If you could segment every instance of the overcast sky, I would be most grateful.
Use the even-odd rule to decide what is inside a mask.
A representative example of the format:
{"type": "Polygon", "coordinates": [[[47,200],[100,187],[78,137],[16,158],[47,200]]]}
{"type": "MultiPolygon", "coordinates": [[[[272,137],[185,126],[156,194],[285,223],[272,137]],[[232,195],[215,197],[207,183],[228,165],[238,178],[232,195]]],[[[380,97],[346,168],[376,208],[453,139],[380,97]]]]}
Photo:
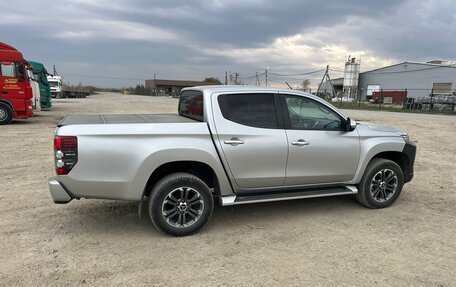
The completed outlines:
{"type": "MultiPolygon", "coordinates": [[[[254,79],[249,78],[257,72],[262,73],[267,67],[270,73],[295,74],[323,69],[327,65],[338,70],[343,69],[345,59],[350,55],[361,59],[361,71],[405,61],[426,61],[434,59],[455,60],[456,38],[456,2],[452,0],[427,1],[423,0],[397,1],[393,0],[371,1],[367,0],[325,1],[315,1],[209,0],[205,1],[175,0],[71,0],[65,1],[36,0],[32,1],[0,1],[0,40],[18,48],[28,60],[43,62],[51,72],[52,64],[56,65],[65,82],[92,84],[108,87],[133,86],[155,76],[160,79],[200,80],[210,76],[224,80],[225,71],[239,72],[244,83],[253,83],[254,79]]],[[[317,73],[309,76],[295,77],[282,77],[271,74],[270,80],[277,85],[286,81],[296,83],[310,77],[313,86],[317,85],[323,73],[317,73]]],[[[332,70],[332,77],[341,75],[332,70]]]]}

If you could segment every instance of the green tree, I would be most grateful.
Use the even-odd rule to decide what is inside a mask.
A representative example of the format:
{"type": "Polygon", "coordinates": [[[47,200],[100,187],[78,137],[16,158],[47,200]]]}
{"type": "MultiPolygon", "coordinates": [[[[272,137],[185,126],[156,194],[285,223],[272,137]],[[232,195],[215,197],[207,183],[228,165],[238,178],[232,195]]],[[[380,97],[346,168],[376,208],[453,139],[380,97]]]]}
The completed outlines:
{"type": "Polygon", "coordinates": [[[212,77],[208,77],[204,79],[204,82],[209,83],[213,85],[220,85],[222,84],[220,80],[216,78],[212,77]]]}

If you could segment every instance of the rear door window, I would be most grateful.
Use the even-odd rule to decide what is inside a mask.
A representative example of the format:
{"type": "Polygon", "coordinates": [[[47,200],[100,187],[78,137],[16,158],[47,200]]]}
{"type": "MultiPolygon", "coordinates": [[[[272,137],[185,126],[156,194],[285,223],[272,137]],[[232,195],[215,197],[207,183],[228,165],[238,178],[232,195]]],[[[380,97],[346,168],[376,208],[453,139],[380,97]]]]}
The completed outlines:
{"type": "Polygon", "coordinates": [[[217,98],[224,118],[237,123],[253,127],[266,128],[278,128],[278,119],[276,106],[274,96],[272,93],[264,93],[260,94],[231,94],[221,95],[217,98]]]}

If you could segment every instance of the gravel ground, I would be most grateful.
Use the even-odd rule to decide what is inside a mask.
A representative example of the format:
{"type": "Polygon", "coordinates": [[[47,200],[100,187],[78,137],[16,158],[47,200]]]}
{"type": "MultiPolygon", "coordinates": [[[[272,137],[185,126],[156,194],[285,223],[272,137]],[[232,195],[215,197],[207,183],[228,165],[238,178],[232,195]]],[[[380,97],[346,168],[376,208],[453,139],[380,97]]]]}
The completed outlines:
{"type": "Polygon", "coordinates": [[[66,205],[53,205],[46,183],[53,174],[52,139],[56,124],[65,114],[135,113],[174,112],[177,106],[177,99],[133,96],[104,93],[84,99],[55,99],[53,110],[40,112],[36,117],[1,127],[0,148],[0,286],[33,285],[48,286],[79,285],[200,286],[240,285],[251,286],[301,286],[310,285],[333,286],[456,286],[456,191],[455,161],[456,117],[452,116],[359,111],[346,111],[352,118],[398,126],[409,132],[418,145],[415,176],[412,182],[405,185],[403,193],[392,207],[380,210],[370,210],[361,206],[350,196],[224,207],[216,206],[212,219],[203,231],[190,237],[175,238],[159,233],[145,217],[138,220],[136,203],[98,200],[76,200],[66,205]]]}

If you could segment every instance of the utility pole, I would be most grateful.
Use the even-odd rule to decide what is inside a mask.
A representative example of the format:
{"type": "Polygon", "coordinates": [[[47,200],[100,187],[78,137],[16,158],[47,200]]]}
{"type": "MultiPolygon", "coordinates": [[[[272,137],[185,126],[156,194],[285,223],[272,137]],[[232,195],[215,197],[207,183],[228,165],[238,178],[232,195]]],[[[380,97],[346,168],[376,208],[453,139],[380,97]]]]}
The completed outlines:
{"type": "Polygon", "coordinates": [[[259,86],[260,86],[259,75],[258,77],[258,72],[256,72],[256,85],[259,86]]]}
{"type": "MultiPolygon", "coordinates": [[[[317,97],[319,92],[324,81],[326,78],[326,81],[328,81],[331,87],[332,92],[332,96],[335,97],[335,91],[331,81],[331,79],[329,75],[329,65],[327,65],[326,70],[323,76],[319,86],[317,90],[317,97]]],[[[325,90],[326,92],[326,89],[325,90]]]]}
{"type": "Polygon", "coordinates": [[[229,84],[228,83],[228,73],[229,72],[225,71],[225,85],[229,84]]]}
{"type": "Polygon", "coordinates": [[[323,76],[319,86],[318,87],[317,94],[319,90],[320,90],[325,78],[326,78],[326,76],[328,73],[329,69],[329,65],[327,65],[326,70],[323,76]]]}
{"type": "Polygon", "coordinates": [[[235,79],[234,84],[237,85],[238,85],[238,81],[239,73],[237,72],[235,72],[235,79]]]}
{"type": "Polygon", "coordinates": [[[333,99],[336,95],[335,96],[335,92],[334,87],[333,87],[330,76],[329,75],[328,68],[329,70],[329,66],[328,64],[327,73],[327,78],[331,86],[333,99]]]}
{"type": "Polygon", "coordinates": [[[157,87],[156,82],[156,73],[154,73],[154,84],[153,93],[155,97],[156,95],[156,85],[157,87]]]}
{"type": "Polygon", "coordinates": [[[55,63],[53,66],[53,72],[54,76],[58,76],[58,72],[57,74],[55,63]]]}
{"type": "Polygon", "coordinates": [[[268,86],[268,68],[266,68],[265,73],[265,84],[267,88],[268,86]]]}

